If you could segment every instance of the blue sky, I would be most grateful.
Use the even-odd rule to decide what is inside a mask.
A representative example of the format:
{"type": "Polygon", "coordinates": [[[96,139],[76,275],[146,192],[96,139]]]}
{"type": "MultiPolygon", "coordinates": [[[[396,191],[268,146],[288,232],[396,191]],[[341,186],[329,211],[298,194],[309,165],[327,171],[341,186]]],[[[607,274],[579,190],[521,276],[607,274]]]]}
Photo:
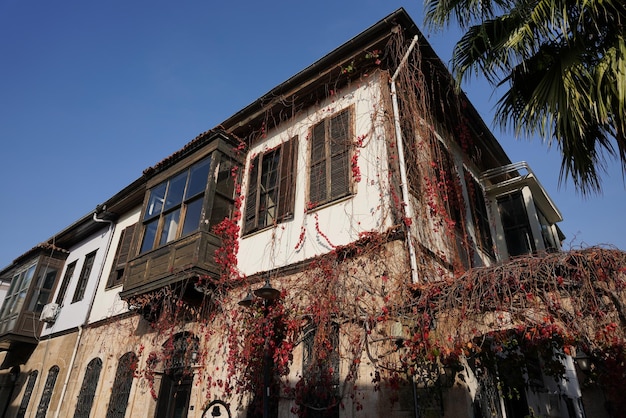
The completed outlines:
{"type": "MultiPolygon", "coordinates": [[[[59,2],[24,0],[0,0],[0,158],[2,238],[0,242],[0,269],[15,258],[80,218],[140,176],[143,170],[176,151],[200,133],[210,129],[313,62],[402,6],[424,30],[422,2],[351,0],[302,2],[294,1],[215,1],[109,0],[102,2],[67,0],[59,2]]],[[[626,224],[621,217],[626,208],[626,192],[618,164],[609,165],[603,195],[583,200],[570,183],[557,187],[560,159],[556,149],[550,150],[538,141],[516,141],[512,136],[493,129],[513,161],[527,160],[564,215],[561,227],[567,236],[566,248],[608,243],[626,250],[626,224]]],[[[481,80],[475,80],[463,87],[490,127],[496,98],[481,80]]],[[[448,62],[459,33],[452,29],[430,34],[422,30],[444,62],[448,62]]]]}

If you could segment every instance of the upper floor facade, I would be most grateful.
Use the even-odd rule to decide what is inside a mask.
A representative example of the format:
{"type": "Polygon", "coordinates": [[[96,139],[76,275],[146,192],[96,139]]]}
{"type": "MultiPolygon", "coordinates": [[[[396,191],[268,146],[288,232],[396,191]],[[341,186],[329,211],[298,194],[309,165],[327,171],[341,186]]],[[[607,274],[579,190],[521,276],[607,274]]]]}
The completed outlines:
{"type": "MultiPolygon", "coordinates": [[[[563,237],[556,225],[562,217],[527,165],[513,164],[465,97],[454,92],[448,71],[402,9],[347,42],[212,129],[198,136],[183,148],[147,170],[135,181],[103,204],[107,222],[95,222],[91,214],[49,240],[64,249],[52,256],[55,276],[38,284],[43,259],[26,262],[25,257],[2,272],[2,277],[14,277],[0,319],[9,329],[21,320],[17,313],[32,305],[38,289],[45,289],[48,297],[42,305],[53,303],[60,309],[56,324],[43,330],[48,334],[80,325],[87,316],[92,323],[127,311],[127,305],[143,295],[176,285],[190,301],[201,298],[204,290],[193,287],[194,277],[216,279],[226,273],[244,277],[299,264],[323,254],[344,248],[371,234],[388,234],[405,239],[410,259],[429,257],[450,274],[459,274],[473,266],[487,265],[529,252],[559,249],[563,237]],[[232,257],[218,251],[226,246],[232,257]]],[[[421,272],[419,280],[437,280],[436,275],[421,272]]]]}

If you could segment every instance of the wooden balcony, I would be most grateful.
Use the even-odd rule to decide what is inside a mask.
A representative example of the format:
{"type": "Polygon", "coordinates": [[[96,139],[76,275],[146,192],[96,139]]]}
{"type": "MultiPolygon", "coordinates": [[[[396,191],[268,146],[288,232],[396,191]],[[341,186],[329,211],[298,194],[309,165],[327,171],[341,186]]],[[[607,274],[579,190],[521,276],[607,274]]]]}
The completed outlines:
{"type": "Polygon", "coordinates": [[[192,276],[219,276],[220,270],[215,261],[215,252],[221,245],[221,241],[214,233],[199,231],[171,242],[166,246],[144,253],[128,262],[126,269],[124,289],[120,296],[125,299],[140,295],[186,279],[192,276]]]}

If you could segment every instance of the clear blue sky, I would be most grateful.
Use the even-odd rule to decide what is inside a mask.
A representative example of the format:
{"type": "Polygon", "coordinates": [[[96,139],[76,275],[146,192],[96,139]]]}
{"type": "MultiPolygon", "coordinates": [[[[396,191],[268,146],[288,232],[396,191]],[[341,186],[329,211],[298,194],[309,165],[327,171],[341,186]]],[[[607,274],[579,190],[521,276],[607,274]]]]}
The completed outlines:
{"type": "MultiPolygon", "coordinates": [[[[391,0],[288,1],[132,0],[82,1],[0,0],[0,176],[1,180],[0,217],[3,223],[0,245],[0,268],[81,217],[140,176],[143,170],[176,151],[201,132],[211,128],[402,5],[423,29],[423,7],[421,1],[402,2],[391,0]]],[[[621,217],[626,210],[626,192],[617,165],[610,166],[603,196],[583,200],[569,183],[558,190],[559,155],[556,150],[549,151],[539,141],[521,142],[494,130],[513,161],[527,160],[566,218],[560,225],[567,236],[566,246],[612,244],[626,250],[626,224],[621,217]]],[[[475,81],[463,87],[490,127],[494,99],[483,82],[475,81]]],[[[459,32],[451,30],[432,34],[424,33],[444,62],[448,62],[459,32]]]]}

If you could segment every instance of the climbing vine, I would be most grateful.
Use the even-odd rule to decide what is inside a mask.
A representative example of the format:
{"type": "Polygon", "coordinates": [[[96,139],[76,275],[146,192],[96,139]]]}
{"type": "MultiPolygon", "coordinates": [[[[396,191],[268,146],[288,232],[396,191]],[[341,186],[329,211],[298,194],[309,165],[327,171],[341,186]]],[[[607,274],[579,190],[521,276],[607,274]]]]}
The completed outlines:
{"type": "MultiPolygon", "coordinates": [[[[519,350],[540,358],[548,375],[563,376],[562,357],[578,348],[592,356],[595,366],[593,379],[598,382],[622,382],[612,374],[624,372],[624,349],[626,341],[626,253],[614,249],[594,248],[527,255],[498,264],[486,254],[476,263],[478,243],[467,234],[469,208],[464,195],[474,196],[471,187],[462,188],[467,176],[458,176],[459,167],[480,163],[480,156],[468,125],[466,101],[447,87],[448,80],[421,58],[418,47],[398,76],[402,142],[407,151],[409,197],[401,195],[396,145],[390,140],[386,145],[390,163],[389,172],[378,178],[361,170],[365,142],[374,138],[373,131],[348,140],[354,149],[348,164],[353,182],[361,184],[384,183],[380,196],[389,202],[393,226],[381,231],[359,231],[358,238],[346,246],[333,242],[322,224],[316,203],[308,203],[296,243],[289,242],[290,249],[301,252],[310,233],[329,251],[286,267],[247,277],[240,272],[238,261],[242,198],[237,198],[233,216],[212,228],[223,244],[214,254],[219,275],[187,276],[176,286],[165,287],[129,301],[152,325],[156,341],[170,341],[184,331],[201,339],[195,351],[196,372],[205,384],[207,402],[224,395],[259,412],[265,390],[270,389],[274,409],[278,398],[292,401],[292,413],[305,417],[312,412],[333,414],[339,407],[362,411],[366,387],[398,393],[408,381],[425,387],[454,384],[443,380],[444,368],[487,376],[503,352],[512,363],[519,350]],[[276,300],[250,299],[247,309],[237,305],[254,287],[259,288],[268,275],[281,294],[276,300]],[[416,246],[417,271],[408,271],[407,239],[416,246]],[[454,146],[464,151],[465,161],[454,161],[454,146]],[[436,131],[459,140],[444,145],[436,131]],[[404,211],[409,202],[417,209],[411,218],[404,211]]],[[[405,53],[406,43],[399,33],[384,48],[365,52],[339,67],[327,87],[328,96],[339,96],[343,87],[370,76],[372,70],[387,76],[405,53]]],[[[136,373],[149,381],[152,393],[155,372],[170,360],[172,349],[160,343],[136,373]]],[[[372,119],[380,118],[387,137],[394,138],[387,94],[372,119]]],[[[249,142],[265,138],[282,115],[268,115],[257,131],[250,134],[249,142]]],[[[272,225],[272,239],[276,242],[280,225],[272,225]]],[[[514,367],[523,367],[524,357],[514,367]]],[[[239,181],[236,195],[242,196],[239,181]]]]}

